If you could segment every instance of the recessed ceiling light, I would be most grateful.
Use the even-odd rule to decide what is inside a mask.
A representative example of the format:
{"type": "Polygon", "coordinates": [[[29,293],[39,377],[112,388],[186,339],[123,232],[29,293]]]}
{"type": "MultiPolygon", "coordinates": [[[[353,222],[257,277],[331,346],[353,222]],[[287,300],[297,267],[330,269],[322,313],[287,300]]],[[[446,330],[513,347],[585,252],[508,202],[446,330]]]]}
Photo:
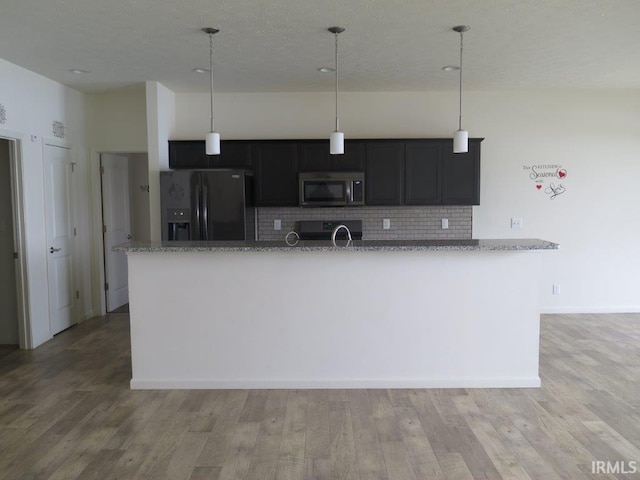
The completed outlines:
{"type": "Polygon", "coordinates": [[[328,73],[335,72],[335,68],[329,67],[319,67],[317,70],[320,72],[324,73],[328,73]]]}
{"type": "Polygon", "coordinates": [[[459,66],[452,65],[449,65],[442,67],[442,70],[449,72],[453,71],[457,71],[461,69],[460,68],[459,66]]]}
{"type": "Polygon", "coordinates": [[[199,68],[194,68],[192,71],[196,73],[202,74],[207,73],[209,73],[209,69],[203,68],[197,67],[199,68]]]}
{"type": "Polygon", "coordinates": [[[87,70],[72,68],[74,69],[69,69],[69,72],[76,74],[87,74],[91,73],[91,72],[87,70]]]}

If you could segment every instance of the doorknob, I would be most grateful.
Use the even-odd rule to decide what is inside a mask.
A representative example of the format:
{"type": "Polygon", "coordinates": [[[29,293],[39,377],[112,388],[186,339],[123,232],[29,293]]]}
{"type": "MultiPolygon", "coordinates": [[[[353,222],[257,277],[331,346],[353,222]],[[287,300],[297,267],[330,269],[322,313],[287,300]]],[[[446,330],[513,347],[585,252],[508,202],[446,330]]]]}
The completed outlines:
{"type": "Polygon", "coordinates": [[[51,247],[50,249],[50,253],[54,253],[60,251],[61,249],[62,248],[57,248],[51,247]]]}

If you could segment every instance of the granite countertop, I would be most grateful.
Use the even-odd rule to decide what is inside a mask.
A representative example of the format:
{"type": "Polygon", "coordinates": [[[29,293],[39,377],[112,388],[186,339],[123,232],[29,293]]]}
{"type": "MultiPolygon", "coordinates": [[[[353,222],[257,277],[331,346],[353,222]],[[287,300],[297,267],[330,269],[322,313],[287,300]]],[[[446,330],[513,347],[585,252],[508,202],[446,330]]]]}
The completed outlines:
{"type": "Polygon", "coordinates": [[[234,252],[295,251],[444,251],[512,251],[551,250],[560,248],[558,244],[538,239],[471,239],[467,240],[356,240],[346,247],[346,240],[338,240],[338,247],[334,247],[330,241],[300,241],[296,246],[289,246],[283,241],[204,241],[182,242],[130,242],[116,246],[113,250],[117,252],[234,252]]]}

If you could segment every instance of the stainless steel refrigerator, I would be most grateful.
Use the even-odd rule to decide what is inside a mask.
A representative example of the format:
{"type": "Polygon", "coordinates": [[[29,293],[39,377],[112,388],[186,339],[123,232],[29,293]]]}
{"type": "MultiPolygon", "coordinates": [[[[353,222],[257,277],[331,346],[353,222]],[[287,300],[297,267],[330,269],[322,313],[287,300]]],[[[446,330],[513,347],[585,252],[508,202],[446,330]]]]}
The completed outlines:
{"type": "Polygon", "coordinates": [[[221,170],[177,170],[160,172],[162,227],[162,240],[167,241],[212,240],[255,240],[255,210],[253,200],[253,173],[242,170],[219,169],[221,170]]]}

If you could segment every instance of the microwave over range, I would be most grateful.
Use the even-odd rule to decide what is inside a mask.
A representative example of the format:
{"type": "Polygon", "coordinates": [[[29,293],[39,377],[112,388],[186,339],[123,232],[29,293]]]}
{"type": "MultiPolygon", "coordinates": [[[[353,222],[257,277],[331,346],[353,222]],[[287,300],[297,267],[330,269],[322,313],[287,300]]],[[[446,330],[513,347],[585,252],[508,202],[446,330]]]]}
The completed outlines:
{"type": "Polygon", "coordinates": [[[365,185],[363,172],[305,172],[299,174],[299,204],[306,207],[313,206],[323,207],[330,206],[357,206],[364,205],[365,193],[364,189],[365,185]]]}

